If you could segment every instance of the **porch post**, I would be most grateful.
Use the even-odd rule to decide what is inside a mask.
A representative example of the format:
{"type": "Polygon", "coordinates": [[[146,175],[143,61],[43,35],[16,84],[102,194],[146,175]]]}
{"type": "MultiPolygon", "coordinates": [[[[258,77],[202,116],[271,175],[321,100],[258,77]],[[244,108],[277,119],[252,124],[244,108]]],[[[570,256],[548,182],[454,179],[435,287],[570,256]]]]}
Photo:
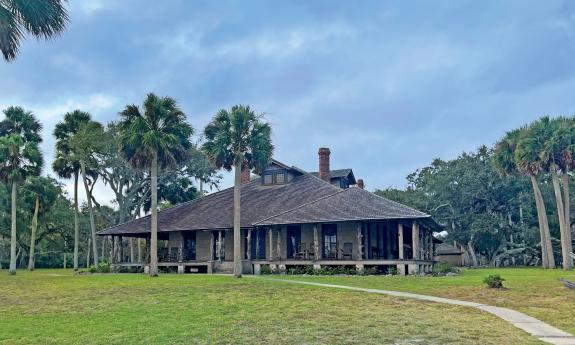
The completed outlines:
{"type": "Polygon", "coordinates": [[[277,232],[276,249],[276,256],[278,260],[281,260],[281,231],[282,227],[281,226],[277,228],[277,232]]]}
{"type": "Polygon", "coordinates": [[[137,262],[140,263],[142,262],[142,239],[138,237],[137,240],[137,262]]]}
{"type": "Polygon", "coordinates": [[[412,223],[412,239],[413,259],[418,261],[421,257],[420,256],[420,242],[419,225],[415,219],[412,223]]]}
{"type": "Polygon", "coordinates": [[[357,236],[357,260],[362,260],[363,258],[363,254],[362,237],[363,239],[362,232],[362,224],[361,222],[357,222],[357,228],[356,226],[357,236]]]}
{"type": "Polygon", "coordinates": [[[315,260],[320,260],[319,243],[318,224],[314,224],[313,228],[314,236],[314,248],[315,260]]]}
{"type": "Polygon", "coordinates": [[[215,242],[213,230],[209,232],[210,236],[210,247],[209,251],[210,253],[210,257],[209,261],[214,260],[214,250],[215,242]]]}
{"type": "Polygon", "coordinates": [[[181,239],[180,244],[178,250],[178,261],[180,262],[184,261],[184,235],[182,231],[181,234],[181,239]]]}
{"type": "Polygon", "coordinates": [[[216,248],[217,252],[217,257],[218,261],[221,261],[221,255],[222,249],[221,251],[222,245],[222,230],[218,230],[218,240],[216,248]]]}
{"type": "Polygon", "coordinates": [[[402,260],[404,259],[404,249],[403,230],[403,226],[399,221],[398,224],[398,243],[399,259],[402,260]]]}
{"type": "Polygon", "coordinates": [[[119,263],[123,262],[123,237],[121,236],[119,236],[118,245],[119,246],[118,253],[119,256],[118,261],[119,263]]]}
{"type": "Polygon", "coordinates": [[[269,227],[268,230],[268,246],[269,250],[268,255],[268,260],[271,261],[273,260],[273,234],[272,227],[269,227]]]}
{"type": "Polygon", "coordinates": [[[250,227],[248,230],[247,228],[246,240],[247,238],[246,251],[246,256],[248,260],[251,260],[251,238],[252,230],[250,227]]]}
{"type": "Polygon", "coordinates": [[[258,235],[259,231],[260,230],[256,230],[256,247],[255,258],[257,259],[261,259],[260,256],[260,236],[258,235]]]}

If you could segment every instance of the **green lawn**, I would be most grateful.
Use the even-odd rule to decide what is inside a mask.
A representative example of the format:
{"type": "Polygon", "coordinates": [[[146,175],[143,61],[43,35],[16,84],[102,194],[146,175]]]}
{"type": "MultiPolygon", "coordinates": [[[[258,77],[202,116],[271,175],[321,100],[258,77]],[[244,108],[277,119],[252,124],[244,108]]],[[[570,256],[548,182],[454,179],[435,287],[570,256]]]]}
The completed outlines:
{"type": "MultiPolygon", "coordinates": [[[[539,344],[534,338],[491,315],[467,308],[408,300],[373,294],[275,282],[260,278],[235,279],[227,276],[185,275],[164,275],[153,279],[141,274],[121,274],[74,276],[68,270],[39,270],[33,273],[21,271],[15,276],[8,276],[6,271],[0,271],[0,344],[286,344],[512,344],[539,344]]],[[[385,287],[388,277],[348,279],[356,284],[364,283],[385,287]]],[[[421,278],[420,283],[426,285],[433,280],[421,278]]],[[[451,285],[446,277],[445,284],[451,285]]]]}
{"type": "Polygon", "coordinates": [[[534,268],[508,268],[504,269],[468,269],[463,271],[461,275],[452,277],[380,276],[356,277],[352,276],[346,277],[324,276],[320,277],[300,276],[296,277],[282,276],[282,278],[303,280],[326,283],[411,292],[477,302],[493,305],[512,308],[537,318],[568,332],[575,335],[575,292],[564,287],[558,279],[565,278],[575,282],[575,271],[566,272],[561,270],[546,270],[534,268]],[[482,283],[483,278],[490,274],[500,274],[505,280],[504,285],[509,288],[505,290],[489,289],[482,283]]]}

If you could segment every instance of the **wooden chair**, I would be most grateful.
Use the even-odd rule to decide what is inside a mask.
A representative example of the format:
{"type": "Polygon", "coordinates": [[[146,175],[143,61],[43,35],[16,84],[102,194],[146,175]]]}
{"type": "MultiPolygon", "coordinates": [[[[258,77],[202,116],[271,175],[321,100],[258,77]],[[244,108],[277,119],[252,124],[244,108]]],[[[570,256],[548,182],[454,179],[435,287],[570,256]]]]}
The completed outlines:
{"type": "Polygon", "coordinates": [[[349,242],[347,242],[343,244],[343,248],[341,248],[341,259],[353,259],[353,243],[349,242]]]}
{"type": "Polygon", "coordinates": [[[302,242],[298,247],[296,250],[296,252],[294,254],[294,259],[298,260],[302,260],[306,258],[307,255],[306,250],[306,244],[302,242]]]}

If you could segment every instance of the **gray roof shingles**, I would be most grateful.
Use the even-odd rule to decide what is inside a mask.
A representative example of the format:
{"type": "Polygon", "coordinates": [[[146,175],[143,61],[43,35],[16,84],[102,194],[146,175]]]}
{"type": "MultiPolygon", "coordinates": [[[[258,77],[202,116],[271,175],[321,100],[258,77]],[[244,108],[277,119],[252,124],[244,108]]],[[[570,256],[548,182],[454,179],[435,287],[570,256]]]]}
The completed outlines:
{"type": "MultiPolygon", "coordinates": [[[[270,186],[262,186],[259,178],[241,185],[241,226],[245,228],[260,225],[372,219],[428,218],[429,215],[355,187],[343,190],[299,169],[302,173],[287,184],[270,186]]],[[[228,229],[233,227],[233,187],[172,207],[158,213],[158,232],[189,230],[228,229]]],[[[100,231],[99,235],[135,235],[150,233],[150,215],[100,231]]]]}

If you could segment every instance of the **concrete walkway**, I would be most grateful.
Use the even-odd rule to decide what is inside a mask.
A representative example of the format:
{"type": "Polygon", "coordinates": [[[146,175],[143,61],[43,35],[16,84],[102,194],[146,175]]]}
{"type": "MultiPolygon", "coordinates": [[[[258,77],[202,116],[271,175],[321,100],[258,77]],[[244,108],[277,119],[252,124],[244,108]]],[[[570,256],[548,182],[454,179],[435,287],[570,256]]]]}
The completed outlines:
{"type": "Polygon", "coordinates": [[[272,278],[266,278],[264,279],[280,282],[333,288],[381,294],[424,301],[442,303],[476,308],[490,313],[510,323],[516,327],[545,342],[558,345],[575,345],[575,337],[568,333],[560,330],[535,318],[514,310],[506,308],[491,306],[479,303],[465,301],[412,293],[386,290],[364,288],[348,286],[301,281],[272,278]]]}

